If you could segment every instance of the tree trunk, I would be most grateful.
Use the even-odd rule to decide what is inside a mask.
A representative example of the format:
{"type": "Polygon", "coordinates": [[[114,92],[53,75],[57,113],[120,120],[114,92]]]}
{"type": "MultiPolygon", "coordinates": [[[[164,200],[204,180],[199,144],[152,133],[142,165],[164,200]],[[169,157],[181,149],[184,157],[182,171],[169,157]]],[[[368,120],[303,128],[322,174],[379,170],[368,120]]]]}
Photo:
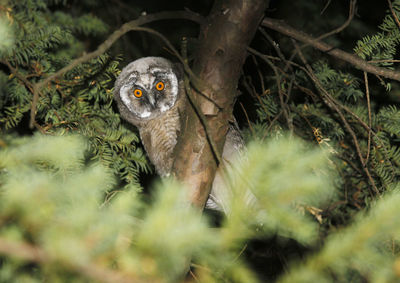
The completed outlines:
{"type": "MultiPolygon", "coordinates": [[[[237,86],[243,64],[246,57],[246,49],[251,41],[267,7],[269,0],[216,0],[212,9],[206,21],[201,28],[200,39],[201,45],[196,55],[193,67],[194,72],[204,83],[207,88],[202,94],[194,92],[194,102],[201,111],[208,125],[209,138],[213,140],[219,153],[221,152],[224,144],[229,122],[232,118],[232,113],[237,94],[237,86]],[[205,94],[209,99],[203,98],[205,94]]],[[[190,190],[191,201],[193,205],[202,209],[208,197],[218,164],[207,139],[205,128],[188,100],[187,111],[184,115],[181,132],[174,154],[175,158],[173,169],[175,176],[185,184],[190,190]]]]}

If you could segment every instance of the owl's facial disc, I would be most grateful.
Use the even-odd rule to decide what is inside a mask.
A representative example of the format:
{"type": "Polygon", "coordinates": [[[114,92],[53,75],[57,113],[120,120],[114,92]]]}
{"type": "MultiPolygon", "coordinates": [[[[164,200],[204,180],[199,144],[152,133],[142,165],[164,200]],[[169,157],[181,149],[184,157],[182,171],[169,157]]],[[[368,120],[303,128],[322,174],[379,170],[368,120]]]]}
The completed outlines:
{"type": "Polygon", "coordinates": [[[147,69],[141,66],[127,76],[125,84],[120,89],[120,96],[123,103],[130,111],[132,113],[139,118],[146,119],[151,119],[159,116],[170,109],[175,105],[178,95],[178,80],[173,71],[172,67],[168,66],[162,68],[158,66],[153,66],[149,65],[147,69]]]}

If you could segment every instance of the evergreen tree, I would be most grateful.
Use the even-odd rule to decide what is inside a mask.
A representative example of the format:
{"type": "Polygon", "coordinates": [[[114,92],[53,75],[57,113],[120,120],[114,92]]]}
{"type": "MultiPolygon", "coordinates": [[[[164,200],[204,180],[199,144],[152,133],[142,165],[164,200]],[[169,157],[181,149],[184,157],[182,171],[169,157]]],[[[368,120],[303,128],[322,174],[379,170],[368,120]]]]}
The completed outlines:
{"type": "MultiPolygon", "coordinates": [[[[183,4],[153,2],[128,4],[123,1],[82,1],[18,0],[0,2],[0,282],[177,282],[187,280],[198,282],[397,282],[400,276],[399,235],[400,120],[397,48],[400,42],[400,0],[383,3],[350,1],[345,4],[338,1],[298,1],[289,5],[284,1],[272,1],[267,16],[284,17],[291,27],[269,18],[263,20],[250,47],[239,85],[243,116],[237,115],[247,142],[247,156],[226,168],[226,179],[234,194],[229,215],[202,215],[189,205],[185,187],[170,179],[149,185],[150,195],[142,192],[140,176],[151,168],[142,150],[136,130],[122,121],[113,105],[112,87],[123,64],[132,58],[158,54],[172,56],[180,43],[180,36],[190,37],[183,44],[187,79],[195,91],[202,83],[189,69],[201,43],[194,38],[198,28],[183,24],[171,32],[174,22],[154,26],[163,36],[151,29],[142,29],[151,35],[123,36],[119,26],[130,20],[144,19],[154,11],[183,10],[183,4]],[[367,6],[383,11],[378,26],[367,26],[362,16],[367,6]],[[249,188],[258,199],[254,207],[246,207],[243,196],[249,188]],[[284,262],[264,271],[267,260],[284,262]],[[324,35],[314,38],[298,31],[324,35]],[[271,255],[270,244],[277,247],[278,253],[271,255]],[[299,9],[310,17],[300,16],[299,9]],[[78,65],[75,58],[84,58],[78,65]]],[[[212,0],[199,4],[187,4],[192,9],[206,15],[212,0]]],[[[185,17],[201,23],[202,16],[186,11],[185,17]]],[[[139,26],[129,21],[125,28],[135,30],[139,26]]],[[[167,12],[158,17],[182,18],[167,12]]]]}

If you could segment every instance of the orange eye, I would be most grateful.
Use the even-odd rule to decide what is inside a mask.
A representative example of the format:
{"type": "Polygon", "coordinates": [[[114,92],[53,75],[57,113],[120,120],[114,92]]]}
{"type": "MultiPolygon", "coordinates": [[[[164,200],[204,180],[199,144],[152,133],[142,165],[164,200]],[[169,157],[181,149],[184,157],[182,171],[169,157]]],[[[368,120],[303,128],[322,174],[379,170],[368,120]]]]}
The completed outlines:
{"type": "Polygon", "coordinates": [[[165,86],[163,82],[158,82],[156,85],[156,89],[159,91],[163,90],[165,86]]]}
{"type": "Polygon", "coordinates": [[[135,97],[140,98],[143,94],[142,90],[138,89],[135,89],[133,93],[135,97]]]}

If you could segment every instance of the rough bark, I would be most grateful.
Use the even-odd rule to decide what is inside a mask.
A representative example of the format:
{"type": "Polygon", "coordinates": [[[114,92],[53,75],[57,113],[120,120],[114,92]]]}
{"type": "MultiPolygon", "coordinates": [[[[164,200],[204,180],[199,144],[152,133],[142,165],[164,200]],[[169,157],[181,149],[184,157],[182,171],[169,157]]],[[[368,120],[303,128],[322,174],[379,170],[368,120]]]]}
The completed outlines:
{"type": "MultiPolygon", "coordinates": [[[[201,45],[196,55],[193,67],[194,72],[202,81],[206,88],[201,95],[195,92],[194,100],[208,124],[207,130],[208,138],[213,140],[219,153],[221,152],[224,144],[229,122],[232,118],[232,112],[237,93],[237,84],[246,55],[246,49],[251,41],[260,22],[269,1],[265,0],[216,0],[206,22],[202,25],[200,39],[201,45]],[[209,99],[203,98],[205,94],[209,99]]],[[[217,162],[209,143],[204,126],[188,100],[187,111],[184,116],[182,131],[176,147],[173,171],[176,177],[184,183],[190,190],[191,201],[193,205],[202,209],[206,202],[217,167],[217,162]]]]}

